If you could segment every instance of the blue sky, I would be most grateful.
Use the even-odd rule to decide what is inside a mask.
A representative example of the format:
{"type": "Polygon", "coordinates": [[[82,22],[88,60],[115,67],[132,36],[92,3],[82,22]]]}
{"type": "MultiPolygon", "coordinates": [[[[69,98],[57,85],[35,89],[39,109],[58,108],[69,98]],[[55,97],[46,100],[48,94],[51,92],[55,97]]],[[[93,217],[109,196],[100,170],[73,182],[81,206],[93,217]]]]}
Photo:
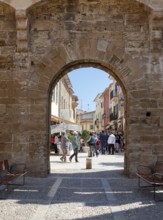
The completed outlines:
{"type": "Polygon", "coordinates": [[[72,71],[68,73],[74,92],[74,94],[78,96],[79,102],[78,108],[87,111],[94,111],[95,109],[95,104],[93,101],[97,95],[97,94],[102,92],[108,87],[111,82],[111,80],[107,77],[109,77],[108,73],[105,72],[101,70],[94,68],[91,67],[87,68],[80,68],[72,71]]]}

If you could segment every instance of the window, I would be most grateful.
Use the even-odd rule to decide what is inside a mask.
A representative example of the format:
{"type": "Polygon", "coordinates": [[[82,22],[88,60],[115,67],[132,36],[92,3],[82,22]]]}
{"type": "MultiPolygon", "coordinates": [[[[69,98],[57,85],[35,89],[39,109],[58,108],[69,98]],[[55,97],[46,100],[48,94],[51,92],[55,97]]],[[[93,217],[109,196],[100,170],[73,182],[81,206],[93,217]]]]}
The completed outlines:
{"type": "Polygon", "coordinates": [[[63,97],[62,95],[61,102],[61,107],[63,110],[64,100],[63,102],[63,97]]]}
{"type": "Polygon", "coordinates": [[[116,83],[115,85],[115,95],[117,95],[118,89],[118,87],[116,83]]]}
{"type": "Polygon", "coordinates": [[[58,104],[58,83],[56,86],[56,104],[58,104]]]}
{"type": "Polygon", "coordinates": [[[90,125],[90,130],[93,129],[93,125],[90,125]]]}
{"type": "Polygon", "coordinates": [[[114,106],[114,115],[118,115],[118,104],[114,106]]]}
{"type": "Polygon", "coordinates": [[[63,108],[65,109],[65,104],[66,106],[65,100],[64,98],[64,104],[63,108]]]}
{"type": "Polygon", "coordinates": [[[110,93],[110,101],[113,97],[113,89],[110,93]]]}

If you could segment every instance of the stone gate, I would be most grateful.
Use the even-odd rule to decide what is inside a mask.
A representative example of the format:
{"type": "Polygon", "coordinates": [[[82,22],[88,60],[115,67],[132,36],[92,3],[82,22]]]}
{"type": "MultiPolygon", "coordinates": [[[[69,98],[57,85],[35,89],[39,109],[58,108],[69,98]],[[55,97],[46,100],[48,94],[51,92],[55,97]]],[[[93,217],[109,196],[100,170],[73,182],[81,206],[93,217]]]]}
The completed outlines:
{"type": "Polygon", "coordinates": [[[49,159],[49,141],[50,107],[52,89],[63,75],[76,68],[91,66],[104,70],[113,76],[122,87],[125,98],[125,106],[126,128],[125,132],[126,140],[125,163],[124,170],[126,174],[132,176],[135,172],[135,168],[138,163],[150,163],[155,160],[160,160],[163,155],[163,32],[163,4],[161,0],[71,0],[0,0],[0,7],[0,159],[8,159],[13,162],[26,162],[31,176],[45,176],[50,172],[49,159]]]}

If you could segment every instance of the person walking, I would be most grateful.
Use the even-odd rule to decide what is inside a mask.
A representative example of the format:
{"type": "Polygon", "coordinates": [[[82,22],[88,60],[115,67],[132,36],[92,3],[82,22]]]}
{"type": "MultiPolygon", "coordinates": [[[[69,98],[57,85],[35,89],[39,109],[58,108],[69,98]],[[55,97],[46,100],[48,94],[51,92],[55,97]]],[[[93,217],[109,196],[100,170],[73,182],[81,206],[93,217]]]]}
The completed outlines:
{"type": "Polygon", "coordinates": [[[59,140],[57,134],[55,134],[54,143],[54,148],[55,154],[58,154],[59,153],[58,146],[57,147],[59,140]]]}
{"type": "Polygon", "coordinates": [[[120,149],[120,142],[121,138],[119,132],[115,133],[115,151],[118,153],[120,149]]]}
{"type": "Polygon", "coordinates": [[[124,150],[124,137],[122,133],[120,135],[120,149],[122,153],[124,150]]]}
{"type": "Polygon", "coordinates": [[[90,137],[87,143],[88,143],[90,148],[90,152],[89,157],[92,157],[92,153],[94,157],[95,153],[97,157],[98,155],[98,153],[96,147],[96,143],[94,135],[91,131],[90,133],[90,137]]]}
{"type": "Polygon", "coordinates": [[[65,131],[62,132],[61,141],[61,147],[63,155],[62,156],[60,159],[62,162],[66,162],[66,158],[68,150],[69,144],[69,140],[67,136],[65,131]]]}
{"type": "Polygon", "coordinates": [[[115,155],[114,154],[115,146],[115,134],[114,136],[113,132],[111,132],[108,138],[108,139],[107,143],[108,141],[109,154],[115,155]]]}
{"type": "Polygon", "coordinates": [[[54,135],[53,133],[51,136],[51,151],[53,151],[54,150],[55,152],[55,145],[54,144],[55,140],[54,135]]]}
{"type": "Polygon", "coordinates": [[[102,153],[103,154],[105,155],[107,148],[107,143],[108,137],[104,131],[104,130],[100,133],[99,138],[101,143],[101,147],[102,153]]]}
{"type": "Polygon", "coordinates": [[[79,141],[77,135],[79,134],[75,131],[74,131],[71,139],[72,145],[72,146],[74,153],[69,157],[69,161],[71,162],[73,157],[75,156],[75,161],[78,162],[79,162],[78,159],[78,155],[79,145],[79,141]]]}
{"type": "Polygon", "coordinates": [[[99,138],[97,138],[96,143],[95,142],[96,145],[96,149],[99,156],[99,153],[100,155],[101,145],[99,138]]]}

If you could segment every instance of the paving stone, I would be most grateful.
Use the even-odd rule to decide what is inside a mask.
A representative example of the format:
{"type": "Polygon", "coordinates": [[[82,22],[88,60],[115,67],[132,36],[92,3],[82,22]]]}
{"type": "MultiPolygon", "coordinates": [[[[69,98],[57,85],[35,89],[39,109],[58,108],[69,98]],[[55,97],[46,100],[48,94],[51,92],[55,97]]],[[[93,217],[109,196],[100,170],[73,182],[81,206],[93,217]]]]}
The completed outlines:
{"type": "MultiPolygon", "coordinates": [[[[62,163],[58,163],[59,158],[52,156],[51,159],[51,168],[55,168],[55,172],[50,174],[47,178],[37,178],[27,177],[27,180],[24,186],[11,187],[9,191],[6,199],[1,199],[0,214],[0,220],[7,220],[9,219],[14,220],[72,220],[80,219],[103,220],[161,220],[163,215],[162,202],[156,203],[153,199],[153,193],[151,188],[141,189],[139,188],[137,179],[131,179],[122,174],[123,166],[123,153],[109,158],[108,155],[100,155],[99,159],[93,158],[93,169],[90,170],[84,169],[86,154],[79,154],[80,164],[75,166],[71,163],[67,163],[66,166],[62,163]],[[117,165],[119,160],[122,166],[117,165]]],[[[157,196],[163,197],[163,193],[161,190],[157,196]]]]}

